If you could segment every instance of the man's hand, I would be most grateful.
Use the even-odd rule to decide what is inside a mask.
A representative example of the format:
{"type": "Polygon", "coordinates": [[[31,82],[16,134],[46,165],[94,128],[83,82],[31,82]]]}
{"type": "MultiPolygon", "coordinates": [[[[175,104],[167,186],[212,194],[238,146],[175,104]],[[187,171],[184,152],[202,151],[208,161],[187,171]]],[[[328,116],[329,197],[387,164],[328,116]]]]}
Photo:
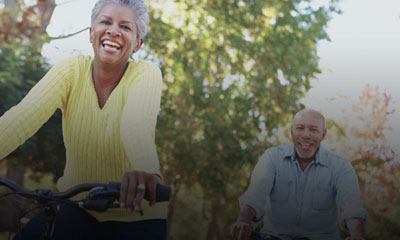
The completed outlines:
{"type": "Polygon", "coordinates": [[[137,212],[141,212],[141,203],[146,191],[149,193],[150,202],[150,206],[154,205],[156,197],[156,184],[161,183],[161,178],[157,175],[139,171],[130,171],[125,173],[121,183],[120,196],[119,200],[121,208],[126,208],[128,213],[132,213],[133,210],[137,212]]]}
{"type": "Polygon", "coordinates": [[[252,231],[251,220],[255,217],[256,213],[254,209],[248,205],[244,205],[242,209],[240,210],[240,214],[237,221],[231,226],[231,233],[234,239],[237,240],[250,240],[250,238],[252,231]]]}
{"type": "Polygon", "coordinates": [[[252,231],[252,227],[250,223],[239,219],[231,226],[231,233],[234,239],[237,240],[250,240],[250,238],[252,231]]]}
{"type": "Polygon", "coordinates": [[[362,219],[358,218],[354,218],[347,220],[346,224],[351,236],[345,240],[365,240],[364,223],[364,222],[362,219]]]}

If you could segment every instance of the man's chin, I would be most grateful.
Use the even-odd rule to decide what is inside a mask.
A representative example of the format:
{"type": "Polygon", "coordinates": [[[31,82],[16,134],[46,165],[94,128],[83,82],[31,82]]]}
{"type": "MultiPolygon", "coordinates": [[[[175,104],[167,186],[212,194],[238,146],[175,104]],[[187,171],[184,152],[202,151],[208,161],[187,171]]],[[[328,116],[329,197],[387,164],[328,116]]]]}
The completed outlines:
{"type": "Polygon", "coordinates": [[[296,153],[299,158],[304,159],[308,159],[312,158],[315,152],[314,151],[305,153],[300,152],[302,151],[296,150],[296,153]]]}

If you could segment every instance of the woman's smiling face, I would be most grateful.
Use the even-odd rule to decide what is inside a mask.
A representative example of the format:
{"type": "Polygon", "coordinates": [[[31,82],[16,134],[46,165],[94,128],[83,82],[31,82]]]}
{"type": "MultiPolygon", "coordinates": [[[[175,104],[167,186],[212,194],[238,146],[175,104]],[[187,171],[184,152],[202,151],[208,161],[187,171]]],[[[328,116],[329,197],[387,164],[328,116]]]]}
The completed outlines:
{"type": "Polygon", "coordinates": [[[144,40],[138,38],[135,13],[130,8],[120,4],[111,3],[102,7],[102,8],[98,14],[94,23],[90,30],[90,40],[91,40],[95,56],[95,60],[108,64],[117,65],[126,63],[133,51],[138,51],[144,40]]]}

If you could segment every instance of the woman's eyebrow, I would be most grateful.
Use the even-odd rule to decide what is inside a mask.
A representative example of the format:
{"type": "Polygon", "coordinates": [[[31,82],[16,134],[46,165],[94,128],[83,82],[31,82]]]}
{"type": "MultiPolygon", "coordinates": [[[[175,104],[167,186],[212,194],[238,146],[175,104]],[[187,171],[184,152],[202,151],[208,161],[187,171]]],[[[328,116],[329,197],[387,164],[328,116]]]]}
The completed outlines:
{"type": "Polygon", "coordinates": [[[112,18],[106,15],[99,16],[102,18],[111,19],[112,19],[112,18]]]}
{"type": "Polygon", "coordinates": [[[119,23],[125,24],[129,24],[133,25],[135,24],[131,21],[127,20],[123,20],[119,23]]]}
{"type": "MultiPolygon", "coordinates": [[[[131,21],[127,20],[123,20],[121,21],[120,22],[120,23],[125,24],[129,24],[133,25],[135,24],[131,21]]],[[[100,15],[100,18],[104,18],[108,20],[112,20],[112,18],[111,17],[106,15],[102,15],[101,17],[100,15]]]]}

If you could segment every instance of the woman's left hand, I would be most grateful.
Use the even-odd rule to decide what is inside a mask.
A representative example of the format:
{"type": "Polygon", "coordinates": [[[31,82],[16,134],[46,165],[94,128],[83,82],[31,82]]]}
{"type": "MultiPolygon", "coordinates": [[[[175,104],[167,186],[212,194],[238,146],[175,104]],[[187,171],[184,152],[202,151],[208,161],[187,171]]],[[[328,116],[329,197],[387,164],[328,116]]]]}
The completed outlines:
{"type": "Polygon", "coordinates": [[[126,208],[128,213],[132,213],[133,210],[137,212],[141,212],[141,203],[146,191],[147,191],[149,195],[150,207],[155,203],[156,195],[156,184],[161,182],[160,176],[140,171],[130,171],[125,173],[121,184],[120,193],[120,198],[119,200],[121,208],[126,208]]]}

